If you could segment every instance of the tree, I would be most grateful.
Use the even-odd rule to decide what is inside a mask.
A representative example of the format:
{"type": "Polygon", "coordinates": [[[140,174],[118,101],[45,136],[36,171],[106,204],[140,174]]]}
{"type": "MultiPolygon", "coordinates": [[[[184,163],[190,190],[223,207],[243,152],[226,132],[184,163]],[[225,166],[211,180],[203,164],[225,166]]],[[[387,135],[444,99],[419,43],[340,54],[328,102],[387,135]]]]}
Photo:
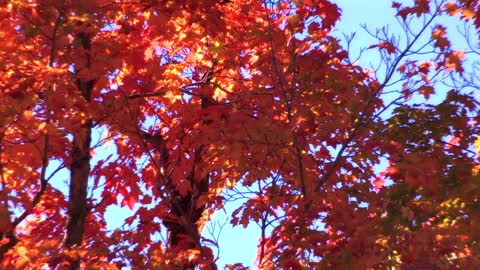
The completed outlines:
{"type": "MultiPolygon", "coordinates": [[[[340,40],[332,32],[342,13],[337,5],[325,0],[293,1],[183,1],[155,0],[147,1],[61,0],[27,1],[9,0],[0,2],[0,56],[0,124],[0,264],[4,269],[119,269],[126,264],[141,269],[216,269],[214,249],[219,248],[216,239],[201,233],[213,213],[229,206],[229,202],[240,197],[247,198],[244,204],[232,212],[231,225],[257,224],[261,227],[257,263],[260,269],[472,269],[480,266],[478,229],[480,225],[479,130],[477,65],[465,60],[465,53],[477,58],[480,52],[474,43],[480,28],[480,3],[475,0],[442,1],[417,0],[409,4],[392,3],[403,31],[398,37],[385,30],[371,31],[372,45],[361,53],[377,52],[378,68],[369,68],[352,60],[353,35],[340,40]],[[108,207],[116,203],[134,210],[121,229],[109,230],[103,217],[108,207]],[[441,21],[446,17],[466,25],[463,35],[470,47],[457,48],[441,21]],[[115,148],[115,154],[94,163],[92,157],[109,145],[115,148]],[[68,170],[68,193],[57,188],[54,184],[68,170]],[[95,132],[101,128],[108,131],[96,142],[95,132]],[[440,102],[429,100],[440,95],[440,102]]],[[[240,263],[225,266],[230,269],[244,269],[240,263]]]]}

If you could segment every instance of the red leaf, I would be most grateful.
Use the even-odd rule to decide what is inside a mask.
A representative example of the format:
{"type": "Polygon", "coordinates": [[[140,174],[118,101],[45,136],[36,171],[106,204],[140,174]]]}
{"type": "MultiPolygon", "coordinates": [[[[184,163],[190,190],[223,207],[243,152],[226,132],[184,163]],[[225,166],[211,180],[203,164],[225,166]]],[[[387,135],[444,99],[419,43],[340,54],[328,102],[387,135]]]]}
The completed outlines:
{"type": "Polygon", "coordinates": [[[376,177],[375,180],[372,181],[372,183],[374,187],[374,189],[378,191],[379,190],[385,186],[385,181],[383,177],[376,177]]]}
{"type": "Polygon", "coordinates": [[[121,205],[123,206],[121,207],[127,206],[132,211],[135,206],[135,205],[137,202],[136,198],[132,196],[129,196],[125,197],[122,201],[121,205]]]}
{"type": "Polygon", "coordinates": [[[425,86],[421,86],[418,90],[419,93],[423,95],[426,99],[429,99],[430,97],[434,92],[435,91],[433,87],[429,85],[423,85],[425,86]]]}
{"type": "Polygon", "coordinates": [[[388,53],[393,54],[391,53],[395,53],[396,50],[394,46],[391,42],[383,42],[379,44],[379,48],[381,49],[385,49],[388,53]]]}
{"type": "Polygon", "coordinates": [[[447,150],[451,149],[452,147],[458,145],[458,142],[459,144],[461,138],[456,136],[452,136],[448,143],[446,147],[447,150]]]}

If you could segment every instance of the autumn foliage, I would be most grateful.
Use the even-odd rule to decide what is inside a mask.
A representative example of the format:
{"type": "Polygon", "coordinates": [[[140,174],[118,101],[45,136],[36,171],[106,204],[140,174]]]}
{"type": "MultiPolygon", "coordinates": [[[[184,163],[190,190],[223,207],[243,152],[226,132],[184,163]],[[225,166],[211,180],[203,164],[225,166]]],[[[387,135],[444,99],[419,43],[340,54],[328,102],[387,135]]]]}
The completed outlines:
{"type": "MultiPolygon", "coordinates": [[[[111,0],[0,0],[0,269],[120,269],[125,266],[135,269],[223,269],[224,265],[217,265],[219,240],[203,232],[217,211],[229,211],[232,226],[259,225],[260,231],[256,263],[258,269],[480,269],[480,134],[478,65],[469,60],[479,56],[480,0],[423,0],[392,2],[402,32],[368,31],[371,41],[355,61],[353,36],[340,37],[334,30],[341,17],[341,8],[328,0],[218,0],[214,1],[178,0],[119,1],[111,0]],[[132,214],[117,229],[106,225],[105,214],[111,205],[120,205],[132,214]],[[443,20],[465,25],[464,44],[451,38],[451,30],[443,20]],[[239,209],[229,206],[236,199],[244,200],[239,209]],[[370,66],[363,54],[375,54],[370,66]]],[[[226,269],[245,269],[241,262],[232,261],[226,269]]]]}

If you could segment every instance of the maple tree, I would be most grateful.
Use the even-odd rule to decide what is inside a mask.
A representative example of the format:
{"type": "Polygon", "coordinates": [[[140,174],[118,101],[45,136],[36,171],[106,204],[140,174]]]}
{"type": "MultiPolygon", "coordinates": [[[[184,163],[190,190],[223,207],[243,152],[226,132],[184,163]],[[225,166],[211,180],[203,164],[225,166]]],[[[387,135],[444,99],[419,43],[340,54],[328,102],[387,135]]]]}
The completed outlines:
{"type": "MultiPolygon", "coordinates": [[[[480,50],[472,44],[480,30],[479,0],[442,1],[416,0],[409,4],[392,2],[403,31],[401,40],[387,31],[370,32],[373,44],[361,52],[378,52],[379,68],[374,69],[352,59],[353,37],[341,40],[332,33],[341,16],[341,9],[327,0],[229,1],[158,0],[138,1],[87,0],[83,1],[52,0],[34,1],[8,0],[0,2],[0,172],[0,267],[8,269],[120,269],[125,265],[140,269],[217,269],[214,248],[219,248],[217,240],[201,233],[215,212],[227,208],[232,200],[246,198],[243,204],[231,214],[231,225],[245,227],[254,222],[261,228],[256,265],[261,269],[471,269],[479,267],[480,185],[478,152],[480,148],[476,65],[466,61],[465,55],[479,56],[480,50]],[[475,30],[463,33],[470,47],[457,48],[440,18],[450,18],[475,30]],[[104,216],[110,205],[126,206],[133,211],[122,228],[109,229],[104,216]],[[64,171],[68,171],[68,193],[58,189],[54,183],[64,171]],[[93,163],[93,157],[99,155],[103,148],[113,147],[116,153],[93,163]],[[102,128],[108,131],[96,142],[95,131],[102,128]],[[429,102],[436,95],[443,96],[439,102],[429,102]]],[[[246,269],[241,263],[231,262],[228,269],[246,269]]]]}

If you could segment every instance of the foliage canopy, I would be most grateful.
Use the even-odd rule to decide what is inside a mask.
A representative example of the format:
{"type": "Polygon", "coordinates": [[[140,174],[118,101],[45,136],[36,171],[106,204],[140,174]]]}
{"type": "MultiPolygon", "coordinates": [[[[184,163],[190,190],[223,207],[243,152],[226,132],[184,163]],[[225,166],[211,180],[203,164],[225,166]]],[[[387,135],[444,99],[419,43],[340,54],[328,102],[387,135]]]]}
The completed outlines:
{"type": "MultiPolygon", "coordinates": [[[[393,2],[401,33],[390,34],[387,30],[367,31],[373,43],[354,60],[352,49],[355,40],[352,35],[341,39],[331,33],[341,17],[341,8],[327,0],[260,1],[254,0],[159,0],[137,1],[92,0],[78,1],[58,0],[0,0],[0,267],[4,269],[120,269],[125,265],[140,269],[216,269],[218,238],[202,233],[216,211],[230,210],[230,202],[243,198],[243,205],[232,212],[230,222],[237,227],[257,223],[261,229],[256,265],[261,269],[474,269],[480,267],[480,237],[479,114],[477,65],[465,57],[479,57],[480,4],[478,0],[416,0],[409,4],[393,2]],[[110,205],[126,206],[133,212],[121,228],[108,228],[104,215],[110,205]],[[464,44],[451,40],[448,26],[442,23],[442,17],[464,25],[464,44]],[[375,68],[370,67],[362,55],[375,53],[375,68]],[[65,191],[58,187],[63,175],[68,175],[65,191]]],[[[225,268],[244,269],[241,263],[233,262],[225,268]]]]}

